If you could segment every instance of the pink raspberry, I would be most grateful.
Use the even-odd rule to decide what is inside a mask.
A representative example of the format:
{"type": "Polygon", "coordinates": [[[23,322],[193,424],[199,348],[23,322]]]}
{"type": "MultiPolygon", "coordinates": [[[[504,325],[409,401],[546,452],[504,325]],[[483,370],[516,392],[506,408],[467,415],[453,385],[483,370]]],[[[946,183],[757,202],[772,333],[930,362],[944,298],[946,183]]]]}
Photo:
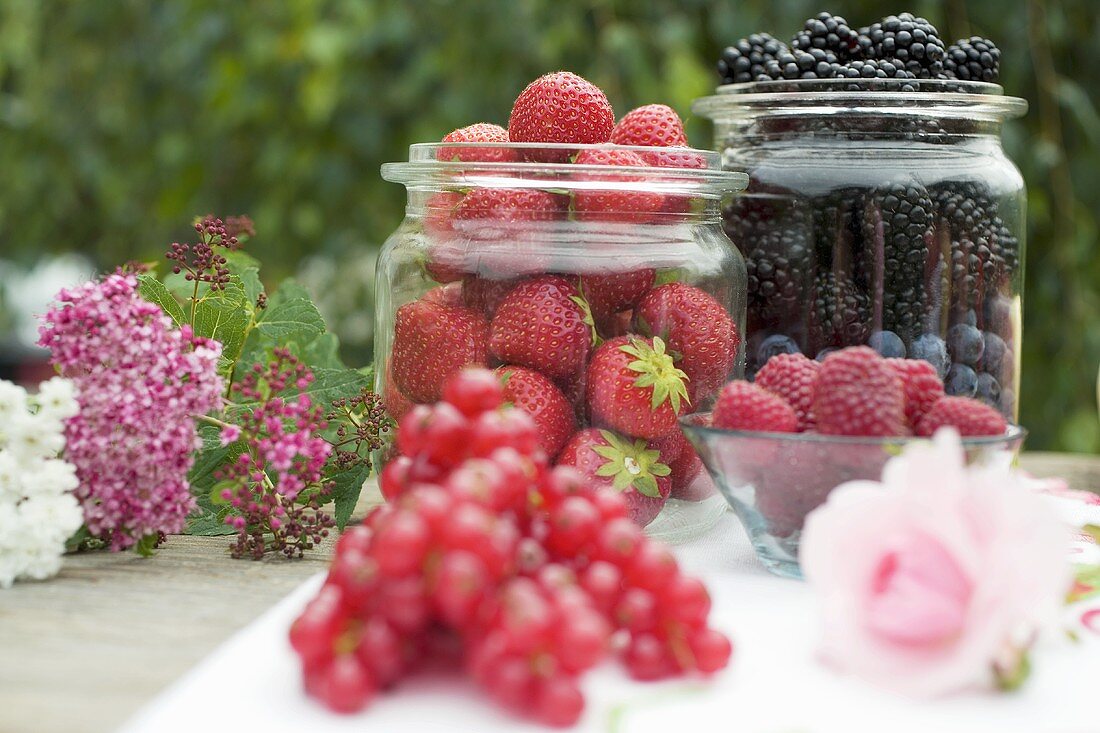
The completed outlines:
{"type": "Polygon", "coordinates": [[[906,434],[905,413],[905,395],[901,380],[887,362],[871,348],[861,346],[843,349],[827,356],[822,364],[815,386],[813,409],[818,431],[824,434],[862,436],[896,436],[906,434]]]}
{"type": "Polygon", "coordinates": [[[713,412],[713,426],[726,429],[790,433],[797,432],[798,418],[794,410],[785,400],[758,386],[744,381],[733,381],[725,386],[719,396],[713,412]]]}
{"type": "Polygon", "coordinates": [[[943,385],[934,366],[925,360],[892,358],[887,360],[902,381],[906,400],[905,413],[909,426],[915,429],[923,416],[945,394],[943,385]]]}
{"type": "Polygon", "coordinates": [[[794,410],[798,419],[798,428],[800,432],[814,429],[815,423],[813,412],[813,389],[821,364],[799,353],[774,355],[756,374],[755,384],[784,399],[794,410]]]}
{"type": "Polygon", "coordinates": [[[997,410],[977,400],[964,397],[941,397],[922,418],[917,426],[916,433],[921,436],[932,436],[939,427],[950,426],[955,427],[962,436],[994,436],[1003,435],[1007,428],[1006,420],[997,410]]]}

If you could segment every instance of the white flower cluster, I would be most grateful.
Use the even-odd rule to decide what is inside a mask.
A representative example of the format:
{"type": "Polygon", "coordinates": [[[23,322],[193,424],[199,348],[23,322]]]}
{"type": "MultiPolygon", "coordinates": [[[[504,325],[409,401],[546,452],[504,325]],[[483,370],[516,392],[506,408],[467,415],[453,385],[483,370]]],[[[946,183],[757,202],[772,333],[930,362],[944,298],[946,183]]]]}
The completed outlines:
{"type": "Polygon", "coordinates": [[[5,588],[20,578],[43,579],[58,573],[66,541],[83,523],[82,509],[72,493],[78,484],[74,466],[57,456],[64,449],[63,421],[78,412],[73,384],[67,379],[53,378],[41,384],[37,395],[29,395],[23,388],[0,379],[0,587],[5,588]]]}

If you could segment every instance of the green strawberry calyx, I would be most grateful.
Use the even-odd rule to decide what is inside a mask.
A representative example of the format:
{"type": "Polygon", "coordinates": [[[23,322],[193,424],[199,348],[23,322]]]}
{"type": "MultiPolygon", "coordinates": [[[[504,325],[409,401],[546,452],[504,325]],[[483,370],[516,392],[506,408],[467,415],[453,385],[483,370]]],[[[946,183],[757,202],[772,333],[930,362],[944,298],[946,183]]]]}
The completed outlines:
{"type": "Polygon", "coordinates": [[[689,378],[685,372],[676,367],[673,355],[667,352],[664,341],[659,337],[654,336],[651,345],[644,339],[633,337],[630,342],[618,348],[635,359],[626,366],[639,374],[633,383],[635,387],[642,388],[652,387],[651,410],[655,410],[667,400],[678,415],[681,410],[681,403],[690,403],[686,385],[689,378]]]}
{"type": "Polygon", "coordinates": [[[603,339],[599,336],[590,305],[587,300],[582,287],[580,288],[581,296],[570,296],[570,298],[581,310],[583,314],[583,321],[590,331],[590,341],[592,347],[597,347],[603,343],[603,339]]]}
{"type": "Polygon", "coordinates": [[[613,488],[621,492],[631,487],[642,495],[658,499],[661,495],[656,478],[670,475],[671,468],[659,461],[660,455],[658,450],[648,448],[646,441],[638,438],[631,442],[607,430],[600,430],[600,435],[608,445],[593,445],[592,450],[598,455],[608,460],[596,472],[597,476],[612,478],[613,488]]]}

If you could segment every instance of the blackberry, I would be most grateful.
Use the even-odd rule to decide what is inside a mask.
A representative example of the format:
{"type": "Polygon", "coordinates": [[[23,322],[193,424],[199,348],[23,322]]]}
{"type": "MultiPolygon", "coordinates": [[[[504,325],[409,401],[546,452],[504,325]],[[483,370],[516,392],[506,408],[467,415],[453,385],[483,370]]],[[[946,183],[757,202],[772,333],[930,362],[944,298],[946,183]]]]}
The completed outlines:
{"type": "MultiPolygon", "coordinates": [[[[887,84],[884,88],[890,91],[917,91],[916,75],[890,60],[884,59],[851,60],[842,67],[839,74],[840,78],[856,80],[869,80],[873,79],[892,80],[897,84],[887,84]]],[[[847,91],[860,91],[866,87],[858,83],[854,83],[846,88],[847,91]]]]}
{"type": "Polygon", "coordinates": [[[869,58],[894,60],[920,79],[938,78],[943,74],[946,49],[935,26],[923,18],[906,13],[895,16],[892,15],[869,27],[866,32],[871,44],[869,58]]]}
{"type": "Polygon", "coordinates": [[[782,194],[750,195],[734,197],[722,213],[726,234],[744,255],[747,273],[747,308],[748,327],[751,333],[760,328],[774,328],[801,321],[801,310],[810,286],[813,251],[810,216],[803,205],[782,194]]]}
{"type": "Polygon", "coordinates": [[[718,71],[723,84],[742,83],[754,81],[764,73],[764,66],[767,61],[773,61],[781,54],[789,51],[787,45],[766,33],[758,33],[739,40],[735,44],[724,49],[717,65],[718,71]]]}
{"type": "Polygon", "coordinates": [[[864,51],[870,47],[869,39],[851,28],[843,17],[826,12],[822,12],[806,21],[803,29],[796,34],[790,44],[791,48],[804,51],[810,51],[816,48],[832,53],[841,61],[863,57],[864,51]]]}
{"type": "Polygon", "coordinates": [[[975,36],[968,39],[962,39],[947,48],[943,62],[944,70],[948,77],[966,81],[977,81],[993,83],[999,80],[1000,51],[992,41],[975,36]]]}
{"type": "Polygon", "coordinates": [[[882,329],[894,332],[907,344],[922,332],[926,296],[925,275],[931,253],[935,208],[927,190],[919,184],[897,183],[874,190],[868,197],[862,219],[862,244],[858,262],[870,293],[881,293],[882,329]]]}
{"type": "Polygon", "coordinates": [[[871,301],[866,292],[860,288],[845,274],[822,268],[815,276],[814,297],[809,319],[810,353],[817,353],[830,347],[840,348],[865,344],[870,335],[872,314],[871,301]]]}
{"type": "Polygon", "coordinates": [[[769,60],[764,64],[763,72],[757,79],[763,81],[772,80],[819,79],[829,79],[838,77],[842,68],[835,53],[824,49],[813,48],[808,51],[790,49],[780,54],[774,59],[769,60]]]}

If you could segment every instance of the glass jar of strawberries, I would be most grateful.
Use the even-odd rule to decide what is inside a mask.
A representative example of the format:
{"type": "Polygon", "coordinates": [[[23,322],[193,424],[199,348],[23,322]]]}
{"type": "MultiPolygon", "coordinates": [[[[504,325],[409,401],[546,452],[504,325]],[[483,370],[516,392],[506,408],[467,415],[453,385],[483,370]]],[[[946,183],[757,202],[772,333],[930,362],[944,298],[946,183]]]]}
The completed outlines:
{"type": "MultiPolygon", "coordinates": [[[[446,378],[466,366],[494,367],[509,402],[525,411],[536,425],[541,449],[557,464],[572,465],[592,482],[623,492],[638,523],[651,523],[672,496],[683,511],[711,515],[697,505],[713,495],[713,487],[677,425],[680,415],[709,408],[725,381],[743,372],[742,341],[746,276],[743,260],[722,231],[719,207],[724,195],[745,186],[746,176],[721,170],[718,154],[683,147],[564,142],[506,142],[503,127],[477,125],[454,132],[445,143],[412,145],[408,162],[383,165],[383,178],[406,185],[410,196],[405,219],[383,247],[378,266],[376,359],[377,387],[391,416],[398,420],[418,403],[438,402],[446,378]]],[[[693,523],[681,514],[676,526],[693,523]]]]}

